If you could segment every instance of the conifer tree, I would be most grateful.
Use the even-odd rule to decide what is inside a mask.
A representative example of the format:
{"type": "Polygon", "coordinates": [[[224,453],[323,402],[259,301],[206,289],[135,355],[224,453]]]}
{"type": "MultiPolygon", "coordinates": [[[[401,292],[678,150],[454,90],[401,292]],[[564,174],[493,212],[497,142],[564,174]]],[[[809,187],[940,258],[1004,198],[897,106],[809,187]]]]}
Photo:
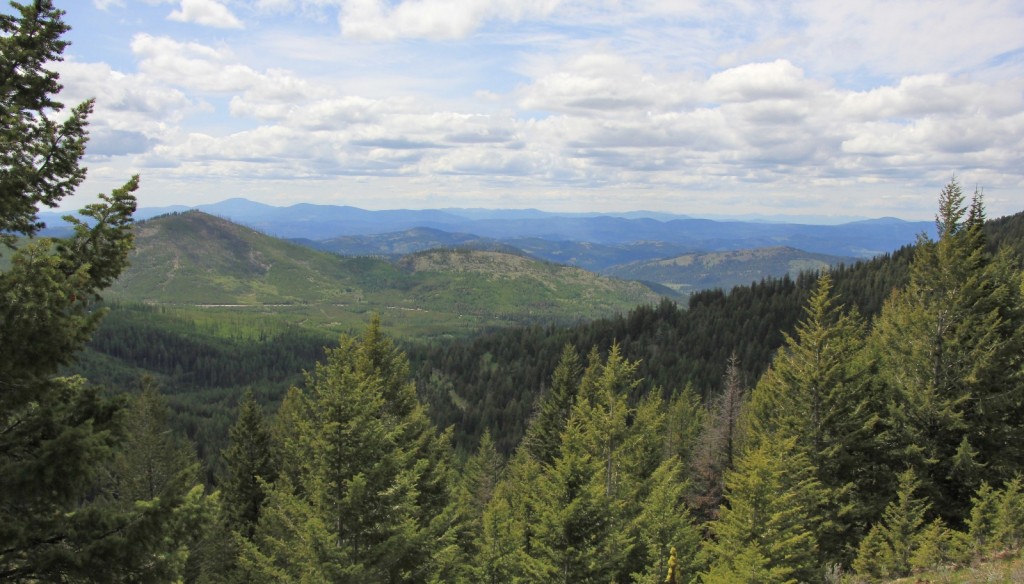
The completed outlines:
{"type": "Polygon", "coordinates": [[[262,410],[250,389],[244,395],[239,407],[239,413],[236,421],[229,432],[229,444],[222,454],[225,461],[226,475],[221,484],[221,504],[229,525],[245,537],[251,537],[259,518],[259,511],[264,498],[263,483],[273,482],[277,475],[273,464],[270,445],[271,435],[262,410]]]}
{"type": "Polygon", "coordinates": [[[552,377],[550,390],[543,396],[536,416],[529,426],[523,442],[534,457],[543,464],[551,464],[558,453],[561,441],[561,436],[575,399],[583,369],[577,351],[568,343],[564,348],[552,377]]]}
{"type": "Polygon", "coordinates": [[[292,387],[287,392],[270,425],[272,465],[278,475],[287,478],[293,486],[297,485],[303,475],[309,471],[310,460],[306,438],[312,435],[314,429],[309,426],[312,419],[309,400],[306,395],[300,388],[292,387]]]}
{"type": "Polygon", "coordinates": [[[511,459],[482,517],[483,537],[474,560],[474,582],[484,582],[492,584],[507,582],[541,582],[550,576],[550,566],[538,558],[540,546],[537,540],[543,500],[537,488],[542,470],[541,464],[524,448],[519,448],[511,459]]]}
{"type": "Polygon", "coordinates": [[[1024,534],[1024,495],[1021,491],[1021,477],[1016,477],[1006,483],[1004,490],[993,489],[988,483],[983,483],[973,498],[971,511],[967,524],[967,535],[972,553],[978,558],[1001,552],[1019,550],[1024,534]]]}
{"type": "Polygon", "coordinates": [[[666,420],[667,443],[666,447],[668,451],[677,455],[682,462],[687,463],[691,460],[697,445],[700,434],[705,426],[708,413],[699,395],[689,383],[681,390],[674,393],[667,403],[665,416],[666,420]]]}
{"type": "Polygon", "coordinates": [[[642,567],[646,556],[633,554],[635,532],[628,524],[651,489],[649,477],[656,469],[664,450],[664,419],[659,398],[643,400],[635,410],[627,405],[627,397],[639,381],[635,377],[636,364],[624,359],[617,344],[613,344],[605,360],[595,350],[591,352],[560,441],[559,453],[551,465],[543,466],[536,480],[533,501],[537,519],[529,555],[540,562],[547,581],[570,582],[621,580],[642,567]]]}
{"type": "Polygon", "coordinates": [[[375,317],[360,338],[343,336],[338,347],[326,350],[326,360],[306,376],[307,397],[292,392],[286,413],[297,421],[293,429],[277,433],[287,441],[281,476],[269,490],[251,546],[244,543],[243,563],[255,579],[289,579],[301,581],[309,574],[332,581],[412,582],[428,580],[435,543],[441,535],[432,529],[432,521],[447,505],[447,434],[437,435],[416,397],[414,386],[407,381],[408,364],[403,354],[381,333],[379,319],[375,317]],[[301,450],[307,461],[296,459],[301,450]]]}
{"type": "MultiPolygon", "coordinates": [[[[585,449],[587,453],[603,466],[602,472],[606,495],[610,497],[621,495],[620,485],[629,478],[623,468],[625,453],[623,447],[627,442],[627,437],[631,434],[628,421],[631,413],[626,398],[639,382],[635,377],[636,363],[631,363],[624,359],[618,344],[613,344],[605,361],[592,361],[588,366],[588,373],[583,380],[592,379],[590,383],[583,382],[571,415],[579,425],[579,446],[585,449]]],[[[563,454],[566,446],[571,444],[563,436],[563,454]]]]}
{"type": "Polygon", "coordinates": [[[884,511],[881,521],[875,524],[861,542],[858,554],[853,563],[854,570],[862,577],[879,579],[899,577],[908,574],[912,566],[911,561],[920,546],[922,533],[925,529],[926,515],[930,506],[926,499],[915,497],[915,493],[919,490],[921,483],[912,469],[899,474],[899,486],[895,500],[891,501],[884,511]]]}
{"type": "Polygon", "coordinates": [[[935,503],[937,511],[954,526],[964,522],[970,497],[984,480],[996,485],[1012,477],[1024,464],[1024,448],[1016,438],[1024,429],[1024,405],[1020,372],[1024,358],[1024,323],[1022,319],[1019,280],[1006,254],[988,255],[983,231],[984,213],[981,192],[976,192],[969,208],[958,184],[954,179],[940,192],[936,223],[939,240],[919,239],[907,288],[891,296],[876,321],[870,341],[879,365],[879,374],[889,393],[889,429],[882,438],[897,447],[892,454],[912,464],[922,481],[922,488],[935,503]]]}
{"type": "Polygon", "coordinates": [[[882,449],[875,442],[875,427],[882,411],[880,396],[873,395],[867,374],[869,364],[863,359],[864,327],[858,315],[845,313],[833,297],[831,275],[822,273],[804,310],[805,318],[798,323],[794,336],[785,335],[785,344],[776,354],[770,366],[753,390],[747,418],[750,427],[748,441],[755,444],[762,438],[779,434],[796,438],[796,447],[806,455],[816,471],[816,477],[828,493],[828,508],[824,510],[816,532],[823,555],[822,562],[848,563],[851,557],[847,542],[859,540],[858,526],[876,518],[885,502],[876,490],[888,476],[882,449]]]}
{"type": "Polygon", "coordinates": [[[742,412],[747,402],[745,385],[742,380],[737,356],[733,354],[729,360],[724,377],[723,392],[710,404],[708,415],[704,417],[705,423],[692,455],[689,473],[691,480],[690,504],[700,520],[706,521],[716,517],[722,500],[724,474],[733,468],[733,462],[739,451],[742,412]]]}
{"type": "Polygon", "coordinates": [[[56,97],[62,86],[49,63],[60,60],[67,41],[62,38],[69,28],[51,0],[40,0],[26,4],[12,3],[13,11],[0,17],[0,253],[8,253],[20,242],[0,276],[0,581],[111,581],[158,578],[151,561],[163,553],[177,553],[178,547],[166,537],[178,529],[172,524],[175,513],[197,508],[203,498],[201,488],[182,495],[120,505],[105,488],[114,454],[124,436],[118,400],[108,399],[82,379],[57,377],[59,367],[69,364],[91,335],[105,312],[96,304],[100,293],[124,270],[132,243],[131,227],[138,177],[82,209],[81,217],[68,217],[74,233],[64,240],[33,239],[43,225],[38,219],[38,208],[55,207],[81,184],[86,172],[79,164],[87,141],[86,127],[93,101],[86,101],[66,111],[56,97]]]}
{"type": "Polygon", "coordinates": [[[564,433],[562,451],[554,464],[541,475],[536,485],[538,501],[538,520],[534,542],[535,551],[531,554],[543,562],[546,573],[543,582],[590,583],[617,581],[622,574],[632,544],[619,518],[617,502],[608,491],[606,459],[593,456],[586,445],[593,439],[587,436],[583,424],[572,416],[564,433]]]}
{"type": "Polygon", "coordinates": [[[693,580],[698,571],[698,559],[701,535],[700,530],[695,524],[685,502],[686,488],[682,465],[676,456],[672,456],[661,463],[650,479],[651,486],[638,512],[634,515],[630,525],[635,543],[634,549],[640,565],[632,574],[632,580],[637,583],[658,584],[671,580],[680,584],[693,580]]]}
{"type": "Polygon", "coordinates": [[[823,567],[819,561],[815,529],[826,494],[815,476],[815,470],[805,453],[796,448],[796,438],[775,437],[761,440],[756,449],[750,450],[738,459],[736,469],[726,474],[726,503],[722,506],[718,519],[711,523],[712,538],[705,543],[711,560],[711,568],[702,578],[705,583],[745,582],[778,583],[818,581],[823,567]]]}
{"type": "Polygon", "coordinates": [[[996,519],[996,509],[999,503],[999,492],[994,489],[986,482],[982,484],[977,493],[972,499],[972,507],[967,526],[973,550],[980,558],[994,551],[1000,545],[993,541],[996,519]]]}
{"type": "Polygon", "coordinates": [[[1022,481],[1020,476],[1016,476],[1005,485],[996,509],[996,518],[993,528],[992,541],[998,545],[1002,550],[1016,551],[1020,550],[1024,541],[1024,491],[1022,491],[1022,481]]]}
{"type": "Polygon", "coordinates": [[[132,398],[125,413],[126,439],[112,465],[113,487],[116,498],[130,506],[136,501],[172,496],[175,490],[193,487],[198,481],[198,460],[193,446],[180,439],[172,432],[170,424],[170,407],[165,397],[161,395],[152,379],[146,377],[142,382],[142,391],[132,398]]]}
{"type": "Polygon", "coordinates": [[[160,527],[160,532],[149,535],[162,542],[158,548],[140,560],[140,567],[124,566],[124,571],[114,580],[128,582],[146,579],[153,581],[173,581],[183,577],[204,532],[214,520],[212,509],[204,497],[204,488],[199,482],[199,465],[193,445],[173,434],[170,424],[170,407],[165,397],[160,394],[153,380],[144,377],[141,392],[132,397],[125,412],[126,438],[110,466],[111,484],[107,490],[114,506],[129,514],[141,506],[168,506],[174,513],[160,527]]]}
{"type": "Polygon", "coordinates": [[[443,582],[460,582],[477,581],[486,575],[474,569],[473,559],[479,555],[484,536],[484,514],[494,495],[500,477],[502,462],[489,433],[485,431],[477,450],[466,462],[455,480],[449,505],[433,522],[439,525],[438,531],[444,531],[438,550],[434,552],[435,572],[432,579],[443,582]]]}

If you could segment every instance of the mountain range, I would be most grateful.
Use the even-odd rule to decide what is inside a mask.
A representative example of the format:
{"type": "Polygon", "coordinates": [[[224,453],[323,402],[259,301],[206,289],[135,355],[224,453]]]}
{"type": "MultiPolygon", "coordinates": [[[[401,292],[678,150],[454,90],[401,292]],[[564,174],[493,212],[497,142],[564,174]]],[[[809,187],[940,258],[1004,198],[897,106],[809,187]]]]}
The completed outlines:
{"type": "MultiPolygon", "coordinates": [[[[855,258],[869,258],[914,242],[919,233],[935,235],[932,222],[910,222],[892,218],[876,219],[833,225],[731,221],[720,221],[649,212],[618,214],[559,214],[530,209],[514,210],[463,209],[373,211],[347,206],[300,204],[278,207],[237,198],[195,207],[201,211],[230,220],[276,237],[322,242],[344,237],[381,235],[422,228],[495,240],[517,247],[515,241],[534,240],[550,243],[574,242],[619,248],[641,246],[653,242],[674,247],[673,252],[708,252],[784,246],[808,252],[855,258]]],[[[183,206],[140,209],[136,216],[141,219],[190,209],[183,206]]],[[[41,213],[40,218],[56,230],[61,226],[60,213],[41,213]]],[[[582,268],[597,269],[601,267],[581,264],[582,268]]]]}

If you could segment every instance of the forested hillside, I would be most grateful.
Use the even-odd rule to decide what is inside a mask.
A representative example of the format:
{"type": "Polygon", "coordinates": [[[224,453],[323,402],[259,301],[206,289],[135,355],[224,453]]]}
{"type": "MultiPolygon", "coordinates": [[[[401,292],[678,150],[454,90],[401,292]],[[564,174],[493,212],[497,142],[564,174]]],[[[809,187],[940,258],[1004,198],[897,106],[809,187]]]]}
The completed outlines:
{"type": "MultiPolygon", "coordinates": [[[[596,342],[582,352],[569,343],[554,351],[556,363],[530,413],[523,437],[504,458],[487,430],[461,463],[452,453],[449,434],[433,430],[415,396],[406,359],[374,320],[360,337],[343,337],[301,387],[291,390],[271,422],[246,405],[232,432],[223,517],[216,529],[237,534],[221,562],[205,560],[205,573],[254,581],[294,580],[496,582],[873,582],[1019,551],[1024,521],[1024,450],[1017,439],[1024,430],[1024,308],[1020,256],[1007,248],[988,253],[980,198],[968,207],[954,182],[940,196],[939,240],[923,240],[883,262],[889,272],[869,271],[868,264],[779,285],[779,298],[800,297],[794,324],[759,376],[746,377],[734,355],[721,370],[721,389],[702,395],[682,385],[654,392],[625,348],[713,307],[738,302],[733,295],[710,295],[684,312],[669,304],[636,311],[628,318],[575,329],[553,342],[605,329],[624,333],[604,350],[596,342]],[[892,292],[859,296],[863,311],[841,301],[838,279],[863,290],[882,277],[903,278],[892,292]],[[259,460],[238,458],[241,452],[266,452],[259,460]]],[[[503,333],[520,345],[494,345],[519,355],[533,338],[503,333]]],[[[482,357],[481,371],[494,371],[498,353],[482,357]]],[[[537,338],[554,339],[556,330],[535,329],[537,338]]],[[[510,427],[499,420],[492,430],[506,433],[510,427]]]]}
{"type": "MultiPolygon", "coordinates": [[[[939,191],[935,237],[856,266],[695,295],[684,310],[669,301],[640,307],[625,316],[564,328],[553,325],[508,329],[470,340],[404,348],[383,332],[381,315],[370,315],[360,334],[341,333],[301,375],[296,371],[314,350],[314,334],[278,320],[187,320],[166,307],[133,305],[99,327],[110,311],[100,298],[147,248],[133,222],[137,175],[85,208],[66,238],[40,237],[39,206],[54,207],[81,183],[91,100],[74,107],[56,122],[58,73],[43,66],[61,57],[68,28],[50,0],[37,0],[0,15],[2,134],[0,145],[0,252],[8,259],[0,270],[0,582],[459,583],[773,584],[878,582],[1005,557],[1021,558],[1024,531],[1024,213],[987,223],[981,193],[967,199],[955,179],[939,191]],[[176,428],[169,395],[186,386],[200,392],[194,427],[176,428]],[[205,430],[227,423],[226,441],[205,430]],[[277,408],[263,406],[288,384],[277,408]]],[[[443,270],[523,291],[513,280],[559,270],[515,255],[469,252],[416,254],[388,268],[412,275],[443,270]],[[496,260],[516,274],[508,279],[489,270],[496,260]]],[[[253,253],[251,231],[202,231],[227,254],[192,262],[215,290],[228,291],[270,271],[294,250],[253,253]],[[233,255],[252,273],[216,262],[233,255]]],[[[170,262],[171,274],[187,265],[188,249],[168,246],[147,251],[170,262]]],[[[154,269],[138,272],[148,290],[167,284],[154,269]]],[[[262,293],[280,294],[296,282],[269,278],[262,293]]],[[[573,271],[557,284],[579,289],[583,275],[573,271]]]]}
{"type": "MultiPolygon", "coordinates": [[[[638,363],[638,375],[643,381],[637,392],[659,390],[665,397],[688,385],[706,400],[720,392],[729,357],[737,356],[737,367],[748,385],[758,378],[802,316],[802,308],[817,283],[817,272],[805,272],[795,278],[768,279],[729,291],[713,290],[695,293],[685,307],[664,299],[659,305],[640,306],[625,315],[570,327],[538,326],[499,330],[467,340],[408,347],[419,387],[440,426],[455,425],[457,443],[470,446],[485,429],[491,432],[500,450],[507,452],[520,440],[538,398],[548,384],[562,346],[569,344],[582,354],[595,347],[604,355],[613,343],[618,343],[623,356],[638,363]]],[[[913,245],[868,261],[839,266],[830,272],[837,300],[868,318],[878,314],[892,291],[907,284],[913,245]]],[[[999,244],[1018,257],[1024,257],[1024,237],[1012,236],[1024,228],[1024,212],[987,223],[985,232],[990,253],[999,244]]]]}
{"type": "MultiPolygon", "coordinates": [[[[440,426],[454,424],[459,445],[472,445],[483,430],[490,430],[501,451],[508,452],[517,444],[557,362],[561,347],[567,344],[582,354],[595,347],[603,354],[616,342],[625,358],[638,362],[638,394],[656,390],[666,396],[689,385],[703,400],[718,395],[729,358],[735,353],[739,370],[746,383],[752,383],[765,368],[787,332],[792,331],[818,277],[810,271],[795,278],[768,279],[727,292],[716,290],[695,293],[684,307],[666,299],[657,305],[639,306],[626,315],[571,327],[537,326],[501,330],[466,340],[409,347],[419,387],[440,426]]],[[[868,315],[877,313],[890,291],[906,282],[910,248],[880,258],[837,269],[832,273],[838,295],[868,315]]]]}

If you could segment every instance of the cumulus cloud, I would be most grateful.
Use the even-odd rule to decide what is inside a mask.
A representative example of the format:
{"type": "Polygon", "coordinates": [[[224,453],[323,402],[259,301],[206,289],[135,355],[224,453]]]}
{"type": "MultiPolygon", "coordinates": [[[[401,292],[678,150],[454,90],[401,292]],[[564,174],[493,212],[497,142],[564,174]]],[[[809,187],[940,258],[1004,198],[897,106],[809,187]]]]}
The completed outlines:
{"type": "Polygon", "coordinates": [[[177,41],[167,37],[139,33],[132,39],[131,48],[139,62],[139,69],[150,77],[165,83],[198,91],[217,93],[243,93],[251,100],[279,103],[293,103],[317,92],[307,81],[283,70],[275,69],[260,71],[238,62],[230,50],[192,42],[186,43],[177,41]]]}
{"type": "Polygon", "coordinates": [[[173,11],[168,15],[168,19],[175,21],[193,23],[218,28],[234,28],[239,29],[244,28],[244,24],[225,6],[216,0],[181,0],[180,8],[173,11]]]}
{"type": "Polygon", "coordinates": [[[105,63],[84,63],[65,61],[55,65],[64,87],[60,98],[67,103],[75,103],[91,98],[95,99],[94,112],[90,119],[90,135],[88,154],[109,156],[142,152],[153,145],[173,136],[177,124],[190,114],[201,110],[203,106],[188,98],[183,92],[157,84],[143,75],[131,75],[116,71],[105,63]]]}
{"type": "Polygon", "coordinates": [[[733,102],[745,102],[769,99],[790,99],[803,97],[814,90],[814,84],[804,77],[803,71],[788,61],[780,59],[770,63],[752,63],[728,69],[711,76],[705,87],[710,99],[714,101],[733,102]]]}

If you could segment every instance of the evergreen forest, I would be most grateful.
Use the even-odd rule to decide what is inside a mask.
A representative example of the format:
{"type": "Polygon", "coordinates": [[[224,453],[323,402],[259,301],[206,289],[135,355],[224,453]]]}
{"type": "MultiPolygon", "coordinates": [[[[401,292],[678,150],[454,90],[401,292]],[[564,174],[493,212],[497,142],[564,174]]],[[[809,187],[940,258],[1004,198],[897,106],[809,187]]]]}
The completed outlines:
{"type": "Polygon", "coordinates": [[[91,100],[68,107],[57,101],[59,78],[44,64],[61,59],[67,26],[50,0],[37,0],[0,16],[0,518],[0,582],[385,583],[879,583],[1015,558],[1005,582],[1024,578],[1024,214],[988,221],[982,192],[965,193],[955,178],[937,190],[936,237],[855,265],[694,294],[685,307],[669,300],[574,326],[547,324],[503,328],[460,339],[397,340],[384,333],[380,316],[369,316],[363,328],[334,338],[277,323],[218,336],[157,307],[109,305],[101,298],[128,266],[139,176],[85,207],[66,238],[40,237],[39,207],[54,207],[81,184],[91,100]]]}

